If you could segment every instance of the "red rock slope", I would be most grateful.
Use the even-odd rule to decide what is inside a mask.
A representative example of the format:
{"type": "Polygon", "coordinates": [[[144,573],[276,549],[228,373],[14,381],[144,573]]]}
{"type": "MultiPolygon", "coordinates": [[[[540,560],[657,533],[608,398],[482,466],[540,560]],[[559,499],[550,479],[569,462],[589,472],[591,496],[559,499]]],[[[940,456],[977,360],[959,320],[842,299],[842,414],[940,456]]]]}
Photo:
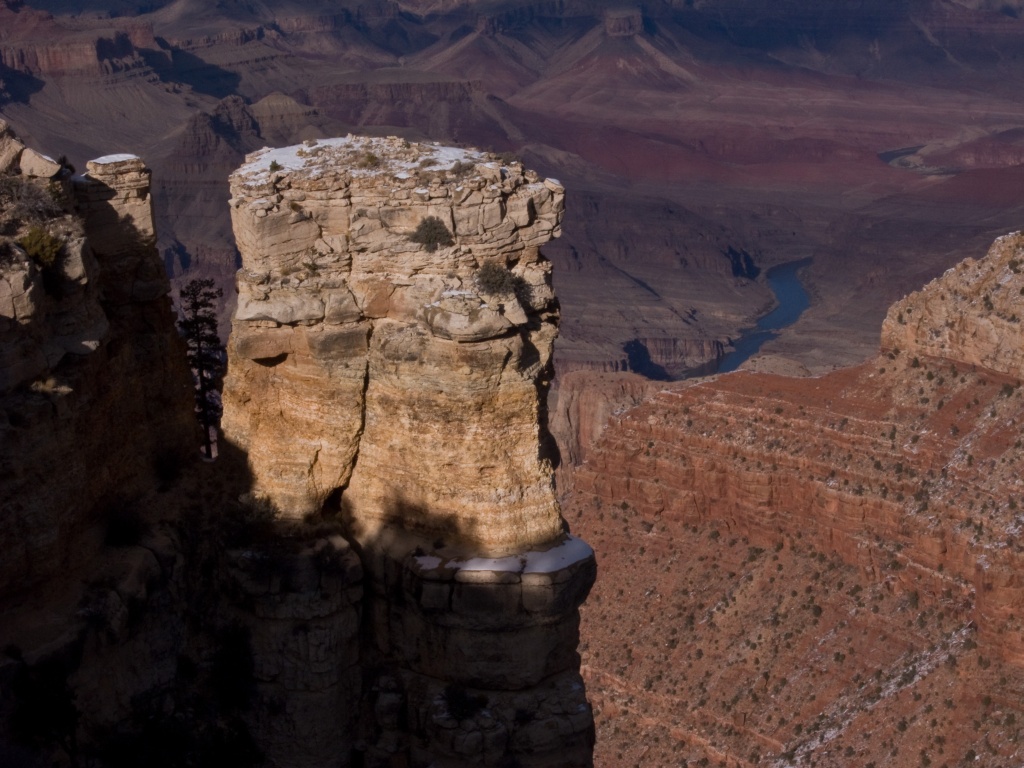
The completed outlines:
{"type": "Polygon", "coordinates": [[[599,583],[584,616],[584,662],[599,714],[597,765],[678,764],[681,759],[740,765],[956,765],[977,755],[984,765],[1020,765],[1017,723],[1024,712],[1024,593],[1022,589],[1024,498],[1021,475],[1024,399],[1020,390],[1024,236],[998,239],[985,260],[970,260],[893,306],[884,325],[882,353],[870,362],[818,378],[797,379],[741,373],[693,384],[670,385],[612,421],[572,474],[568,517],[602,556],[599,583]]]}

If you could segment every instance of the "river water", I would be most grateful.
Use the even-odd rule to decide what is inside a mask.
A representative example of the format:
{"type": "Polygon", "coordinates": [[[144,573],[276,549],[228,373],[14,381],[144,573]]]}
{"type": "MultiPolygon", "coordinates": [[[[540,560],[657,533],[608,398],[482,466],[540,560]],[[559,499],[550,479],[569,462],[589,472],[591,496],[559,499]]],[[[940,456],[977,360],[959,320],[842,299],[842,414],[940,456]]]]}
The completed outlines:
{"type": "Polygon", "coordinates": [[[799,277],[799,271],[810,264],[812,259],[808,258],[779,265],[768,270],[766,278],[778,304],[772,311],[761,317],[753,328],[741,329],[741,336],[733,341],[733,350],[718,360],[690,372],[686,378],[734,371],[759,351],[765,343],[779,336],[779,331],[795,322],[809,306],[810,299],[799,277]]]}

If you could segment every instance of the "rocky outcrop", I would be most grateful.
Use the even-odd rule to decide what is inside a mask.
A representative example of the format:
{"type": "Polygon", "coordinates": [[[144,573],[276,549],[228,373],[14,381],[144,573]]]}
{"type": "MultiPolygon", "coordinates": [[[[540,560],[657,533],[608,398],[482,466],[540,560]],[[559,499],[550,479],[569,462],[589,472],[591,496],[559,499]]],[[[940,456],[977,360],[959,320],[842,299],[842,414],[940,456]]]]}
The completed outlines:
{"type": "Polygon", "coordinates": [[[604,18],[604,31],[610,37],[630,37],[639,34],[643,31],[643,19],[642,12],[638,7],[629,9],[617,9],[605,11],[604,18]]]}
{"type": "Polygon", "coordinates": [[[587,371],[573,371],[558,377],[558,387],[552,393],[551,411],[552,415],[551,428],[559,446],[562,465],[576,466],[585,462],[590,448],[596,443],[610,420],[637,405],[662,385],[638,375],[604,375],[587,371]]]}
{"type": "Polygon", "coordinates": [[[0,8],[0,65],[18,73],[32,76],[53,77],[83,76],[95,78],[145,68],[146,64],[139,51],[141,47],[158,49],[151,25],[137,23],[123,28],[113,27],[95,32],[65,25],[51,15],[24,6],[3,4],[0,8]]]}
{"type": "Polygon", "coordinates": [[[497,765],[512,759],[535,765],[589,765],[593,722],[577,669],[578,610],[594,579],[594,555],[585,543],[566,535],[554,493],[545,403],[559,311],[540,246],[559,234],[564,193],[559,183],[477,151],[351,136],[252,154],[231,179],[231,212],[242,261],[224,394],[224,438],[249,458],[254,495],[286,517],[339,516],[363,559],[362,712],[356,720],[358,739],[349,744],[372,764],[497,765]]]}
{"type": "Polygon", "coordinates": [[[85,230],[102,268],[102,287],[104,299],[108,304],[121,305],[152,301],[167,296],[171,287],[160,261],[154,258],[156,238],[150,193],[150,172],[141,159],[131,154],[115,154],[87,162],[87,172],[76,185],[76,200],[84,218],[85,230]]]}
{"type": "MultiPolygon", "coordinates": [[[[180,462],[194,439],[191,393],[155,250],[148,168],[132,154],[99,157],[72,183],[61,168],[55,180],[20,175],[3,189],[0,349],[7,379],[0,394],[2,506],[0,761],[86,759],[99,765],[150,762],[155,743],[181,763],[229,751],[237,765],[586,766],[592,764],[593,718],[579,672],[578,611],[595,578],[593,551],[564,532],[541,439],[557,307],[538,246],[559,229],[561,187],[475,152],[354,140],[304,146],[322,165],[270,171],[270,162],[300,165],[299,147],[256,159],[235,177],[235,214],[245,259],[227,393],[227,435],[215,464],[180,462]],[[275,450],[294,451],[298,460],[335,467],[326,492],[276,469],[275,450]],[[243,197],[261,160],[267,168],[256,181],[280,189],[276,200],[243,197]],[[39,689],[53,697],[54,725],[39,731],[36,709],[39,689]],[[25,236],[36,226],[65,241],[56,258],[47,249],[25,236]],[[287,400],[320,413],[319,420],[288,424],[287,400]],[[427,212],[445,223],[412,243],[419,222],[427,212]],[[345,522],[297,520],[303,511],[325,508],[345,522]],[[48,189],[74,203],[81,219],[56,210],[48,189]]],[[[5,130],[4,145],[22,159],[28,152],[5,130]]]]}
{"type": "MultiPolygon", "coordinates": [[[[45,166],[42,179],[31,178],[26,156],[47,159],[29,148],[19,152],[22,175],[0,177],[4,185],[0,266],[0,514],[0,593],[21,592],[48,578],[88,561],[101,541],[111,508],[159,482],[156,475],[175,465],[194,442],[190,384],[167,295],[169,287],[155,250],[147,170],[139,158],[106,158],[89,163],[88,173],[73,184],[66,178],[49,181],[54,168],[45,166]],[[77,207],[80,218],[65,212],[77,207]]],[[[18,144],[4,125],[0,133],[0,153],[7,154],[18,144]]]]}
{"type": "Polygon", "coordinates": [[[1024,294],[1024,236],[1017,232],[998,239],[986,257],[980,260],[966,259],[920,290],[897,302],[890,310],[882,327],[882,353],[902,351],[911,356],[924,355],[958,361],[1016,377],[1024,373],[1024,349],[1021,344],[1021,324],[1024,313],[1021,309],[1021,298],[1024,294]]]}
{"type": "Polygon", "coordinates": [[[540,245],[558,232],[562,203],[561,186],[476,154],[433,147],[404,147],[400,140],[368,141],[349,139],[258,154],[232,178],[232,213],[243,261],[231,348],[232,362],[225,389],[225,434],[249,454],[258,490],[292,518],[320,511],[332,493],[343,488],[347,512],[372,536],[401,507],[429,509],[444,519],[422,524],[426,536],[456,531],[459,537],[495,552],[557,537],[561,526],[550,488],[550,466],[538,453],[542,396],[546,390],[557,311],[540,245]],[[412,239],[423,221],[433,221],[451,245],[421,245],[412,239]],[[477,276],[485,263],[493,266],[508,288],[483,286],[477,276]],[[485,529],[473,527],[486,508],[491,518],[485,529]],[[508,509],[494,518],[497,505],[508,509]]]}

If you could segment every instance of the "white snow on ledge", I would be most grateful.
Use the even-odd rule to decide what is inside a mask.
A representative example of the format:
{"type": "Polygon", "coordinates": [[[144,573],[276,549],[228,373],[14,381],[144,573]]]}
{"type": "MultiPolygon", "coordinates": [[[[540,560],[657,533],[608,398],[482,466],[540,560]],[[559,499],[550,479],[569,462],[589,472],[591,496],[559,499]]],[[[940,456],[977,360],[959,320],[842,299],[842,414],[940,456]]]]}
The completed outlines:
{"type": "MultiPolygon", "coordinates": [[[[529,551],[524,553],[497,558],[473,558],[466,560],[453,559],[444,563],[444,568],[466,571],[483,571],[521,573],[553,573],[593,557],[593,549],[582,539],[571,535],[551,549],[543,551],[529,551]]],[[[421,556],[416,558],[421,567],[428,570],[436,568],[440,561],[435,556],[421,556]]]]}
{"type": "Polygon", "coordinates": [[[562,543],[548,550],[540,552],[528,552],[526,566],[523,573],[551,573],[583,561],[594,556],[594,551],[586,542],[579,538],[570,535],[562,543]]]}
{"type": "Polygon", "coordinates": [[[138,156],[133,154],[123,153],[119,154],[113,154],[94,159],[90,162],[102,165],[142,159],[138,156]]]}
{"type": "Polygon", "coordinates": [[[246,156],[246,161],[235,173],[241,176],[262,176],[272,173],[271,165],[275,171],[290,172],[306,171],[316,173],[318,169],[343,166],[353,176],[380,176],[388,174],[401,181],[412,177],[417,171],[425,169],[439,171],[449,168],[456,163],[475,164],[487,162],[488,154],[475,149],[443,146],[430,143],[418,143],[404,144],[396,137],[349,136],[320,139],[313,145],[301,144],[275,148],[265,147],[246,156]],[[374,154],[378,159],[372,167],[358,167],[358,157],[342,157],[345,152],[374,154]]]}

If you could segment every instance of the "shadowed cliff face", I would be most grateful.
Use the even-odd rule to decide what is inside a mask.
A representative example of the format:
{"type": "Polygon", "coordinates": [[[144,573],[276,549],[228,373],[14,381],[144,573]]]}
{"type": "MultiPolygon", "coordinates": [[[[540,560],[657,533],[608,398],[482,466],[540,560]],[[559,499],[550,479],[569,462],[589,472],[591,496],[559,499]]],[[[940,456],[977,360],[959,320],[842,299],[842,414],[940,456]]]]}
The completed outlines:
{"type": "Polygon", "coordinates": [[[3,552],[0,561],[0,594],[18,593],[90,560],[98,545],[94,532],[117,502],[157,483],[161,465],[174,466],[192,447],[196,429],[191,416],[189,380],[168,299],[169,286],[155,252],[148,168],[135,157],[106,158],[89,164],[86,175],[70,183],[58,164],[21,145],[0,122],[0,167],[0,184],[4,185],[0,302],[0,430],[4,471],[2,478],[3,552]],[[68,214],[75,207],[81,218],[68,214]]]}
{"type": "Polygon", "coordinates": [[[568,518],[605,552],[601,584],[584,615],[584,672],[598,699],[599,761],[618,766],[635,757],[630,740],[659,738],[659,749],[691,758],[739,755],[740,764],[787,764],[797,754],[827,765],[899,762],[922,753],[938,763],[973,751],[996,764],[1018,763],[1024,652],[1021,642],[1021,461],[1020,326],[1014,314],[1023,285],[1024,242],[1018,234],[998,239],[984,259],[967,261],[893,306],[882,328],[882,354],[864,365],[805,380],[742,372],[687,386],[669,385],[612,419],[569,475],[568,518]],[[651,617],[642,648],[624,649],[607,627],[625,619],[618,605],[640,603],[638,624],[651,617]],[[615,588],[625,580],[634,600],[616,599],[615,588]]]}

